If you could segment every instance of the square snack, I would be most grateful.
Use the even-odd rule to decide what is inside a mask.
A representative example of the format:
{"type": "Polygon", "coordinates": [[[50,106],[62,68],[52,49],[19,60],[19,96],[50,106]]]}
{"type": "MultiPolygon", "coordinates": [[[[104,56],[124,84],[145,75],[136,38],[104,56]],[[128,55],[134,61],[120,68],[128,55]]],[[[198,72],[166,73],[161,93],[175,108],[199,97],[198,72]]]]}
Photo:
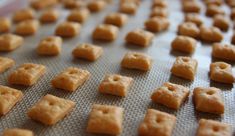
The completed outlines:
{"type": "Polygon", "coordinates": [[[118,34],[118,27],[117,27],[113,25],[105,24],[101,24],[97,26],[93,32],[92,37],[94,38],[92,39],[98,40],[102,40],[111,41],[115,40],[118,34]]]}
{"type": "Polygon", "coordinates": [[[47,9],[49,10],[45,10],[40,17],[40,21],[43,23],[49,23],[56,22],[59,16],[59,11],[55,9],[47,9]]]}
{"type": "Polygon", "coordinates": [[[168,6],[168,2],[165,0],[153,0],[152,4],[152,8],[158,7],[163,8],[167,8],[168,6]]]}
{"type": "Polygon", "coordinates": [[[210,17],[214,17],[216,15],[225,15],[225,13],[224,9],[219,6],[212,4],[213,5],[209,5],[206,10],[206,16],[210,17]]]}
{"type": "Polygon", "coordinates": [[[15,63],[14,60],[13,60],[9,58],[4,57],[0,57],[0,73],[1,73],[14,66],[15,63]]]}
{"type": "Polygon", "coordinates": [[[56,36],[51,36],[47,37],[40,41],[40,42],[37,48],[37,53],[40,55],[58,55],[61,51],[62,39],[60,37],[56,36]]]}
{"type": "Polygon", "coordinates": [[[63,2],[64,8],[69,9],[78,9],[84,6],[85,2],[86,1],[80,0],[64,0],[63,2]]]}
{"type": "Polygon", "coordinates": [[[20,101],[22,99],[23,95],[23,93],[19,90],[4,86],[0,85],[0,116],[3,115],[4,115],[10,111],[16,103],[20,101]]]}
{"type": "Polygon", "coordinates": [[[51,82],[53,87],[69,91],[74,91],[85,82],[89,78],[90,74],[88,71],[73,67],[70,67],[66,69],[54,78],[51,82]]]}
{"type": "Polygon", "coordinates": [[[221,94],[221,90],[217,88],[213,87],[206,88],[200,87],[198,87],[194,89],[193,93],[193,97],[195,104],[196,110],[200,111],[205,112],[216,114],[223,114],[224,112],[224,103],[221,94]]]}
{"type": "Polygon", "coordinates": [[[112,106],[108,105],[104,105],[94,104],[90,113],[88,122],[87,131],[91,133],[108,134],[113,135],[117,135],[121,133],[122,132],[122,128],[123,114],[124,109],[120,107],[112,106]]]}
{"type": "Polygon", "coordinates": [[[182,9],[185,13],[199,13],[201,9],[201,8],[198,2],[196,1],[187,1],[185,2],[184,2],[182,6],[183,6],[182,9]]]}
{"type": "Polygon", "coordinates": [[[230,64],[223,62],[213,62],[215,63],[211,63],[210,66],[210,78],[213,80],[218,82],[232,84],[234,82],[234,78],[232,70],[232,66],[230,64]]]}
{"type": "Polygon", "coordinates": [[[168,14],[168,9],[164,7],[156,7],[154,8],[153,8],[150,14],[150,18],[155,17],[162,17],[167,18],[169,13],[168,14]]]}
{"type": "Polygon", "coordinates": [[[155,90],[152,95],[151,98],[154,102],[164,105],[170,108],[177,109],[179,109],[181,105],[186,99],[189,95],[189,89],[181,85],[174,84],[172,83],[167,82],[163,84],[163,86],[155,90]]]}
{"type": "Polygon", "coordinates": [[[181,24],[178,26],[178,34],[181,35],[192,37],[194,38],[198,38],[200,34],[200,30],[197,26],[197,25],[191,22],[185,22],[181,24]]]}
{"type": "Polygon", "coordinates": [[[84,43],[79,45],[73,50],[73,52],[72,53],[75,58],[82,58],[90,61],[94,61],[98,59],[103,53],[103,48],[98,46],[86,43],[84,43]]]}
{"type": "Polygon", "coordinates": [[[0,51],[12,51],[14,50],[23,44],[23,38],[20,36],[12,34],[3,34],[1,35],[0,36],[0,51]]]}
{"type": "Polygon", "coordinates": [[[233,45],[218,43],[214,43],[212,49],[212,55],[213,57],[225,60],[235,61],[235,46],[233,45]]]}
{"type": "Polygon", "coordinates": [[[172,42],[171,44],[172,50],[180,51],[181,52],[188,53],[190,54],[194,52],[196,47],[197,41],[194,39],[190,37],[186,36],[177,36],[172,42]]]}
{"type": "Polygon", "coordinates": [[[111,13],[109,14],[105,17],[104,22],[105,24],[109,24],[114,25],[118,27],[122,27],[125,23],[126,24],[128,18],[127,15],[120,13],[111,13]]]}
{"type": "Polygon", "coordinates": [[[24,8],[26,9],[22,9],[18,11],[17,10],[13,16],[13,21],[16,22],[21,22],[22,21],[34,19],[35,15],[35,11],[33,9],[29,8],[24,8]]]}
{"type": "Polygon", "coordinates": [[[106,75],[104,79],[99,86],[99,92],[103,93],[108,94],[119,96],[123,96],[122,97],[126,96],[129,89],[132,84],[133,80],[133,78],[125,76],[117,75],[118,74],[114,74],[110,75],[106,75]]]}
{"type": "Polygon", "coordinates": [[[194,79],[197,69],[198,64],[197,60],[189,57],[185,57],[179,56],[181,57],[177,57],[171,69],[172,74],[179,77],[190,80],[194,80],[194,79]]]}
{"type": "Polygon", "coordinates": [[[34,136],[33,132],[30,130],[24,129],[14,128],[10,128],[12,129],[7,129],[3,131],[3,136],[34,136]]]}
{"type": "Polygon", "coordinates": [[[225,123],[223,123],[216,121],[212,120],[200,119],[199,124],[199,126],[197,132],[197,136],[230,136],[232,135],[232,131],[231,126],[225,123]]]}
{"type": "Polygon", "coordinates": [[[153,17],[149,19],[145,22],[145,28],[150,31],[153,32],[158,32],[162,31],[167,30],[170,24],[168,19],[164,17],[153,17]]]}
{"type": "Polygon", "coordinates": [[[152,109],[148,109],[144,119],[142,123],[140,125],[138,130],[139,134],[139,135],[148,136],[171,136],[176,123],[176,117],[167,113],[152,109]]]}
{"type": "Polygon", "coordinates": [[[189,13],[185,15],[184,21],[187,22],[191,22],[197,25],[198,27],[202,25],[203,23],[203,21],[199,14],[195,13],[189,13]]]}
{"type": "Polygon", "coordinates": [[[200,28],[200,36],[201,40],[205,41],[206,42],[221,42],[223,39],[223,35],[221,31],[216,27],[210,26],[212,27],[207,27],[202,25],[200,28]]]}
{"type": "Polygon", "coordinates": [[[138,6],[135,2],[122,2],[124,3],[120,4],[119,11],[123,13],[133,15],[137,12],[138,6]]]}
{"type": "Polygon", "coordinates": [[[131,31],[126,35],[125,39],[127,43],[129,43],[144,47],[146,47],[150,45],[154,37],[154,34],[150,32],[146,31],[142,29],[136,29],[132,31],[131,31]]]}
{"type": "Polygon", "coordinates": [[[92,12],[98,12],[102,10],[106,7],[107,3],[105,1],[101,0],[93,0],[89,2],[87,6],[88,9],[92,12]]]}
{"type": "Polygon", "coordinates": [[[34,0],[30,1],[30,6],[33,8],[38,10],[43,9],[48,7],[53,6],[58,3],[58,0],[34,0]]]}
{"type": "Polygon", "coordinates": [[[79,23],[71,22],[62,22],[64,23],[60,23],[57,27],[55,31],[55,34],[62,37],[73,37],[79,34],[80,32],[81,27],[79,23]]]}
{"type": "Polygon", "coordinates": [[[40,99],[40,101],[35,104],[31,109],[29,109],[28,113],[27,113],[30,118],[34,120],[38,121],[46,125],[51,125],[55,124],[67,115],[68,113],[72,111],[72,110],[75,106],[75,102],[73,102],[73,101],[61,98],[48,94],[47,95],[40,99]]]}
{"type": "Polygon", "coordinates": [[[0,33],[2,33],[9,32],[11,27],[11,22],[8,18],[2,17],[0,17],[0,33]]]}
{"type": "Polygon", "coordinates": [[[128,52],[124,57],[121,63],[121,66],[125,68],[134,69],[136,69],[146,71],[150,70],[152,66],[152,59],[151,57],[147,55],[142,53],[132,52],[128,52]]]}
{"type": "Polygon", "coordinates": [[[15,84],[20,85],[30,86],[36,83],[41,76],[46,72],[46,67],[43,65],[30,63],[27,63],[23,64],[16,70],[10,74],[8,78],[8,82],[11,84],[15,84]]]}
{"type": "Polygon", "coordinates": [[[230,22],[229,18],[228,18],[223,15],[216,15],[213,19],[213,26],[214,26],[220,29],[220,30],[226,32],[224,31],[228,31],[230,23],[230,22]]]}
{"type": "Polygon", "coordinates": [[[86,21],[90,14],[90,11],[88,9],[84,8],[80,9],[76,9],[72,10],[70,14],[68,15],[67,20],[73,22],[84,23],[86,21]]]}
{"type": "Polygon", "coordinates": [[[27,20],[23,21],[16,25],[15,33],[21,35],[32,35],[36,33],[39,27],[39,23],[38,20],[27,20]]]}

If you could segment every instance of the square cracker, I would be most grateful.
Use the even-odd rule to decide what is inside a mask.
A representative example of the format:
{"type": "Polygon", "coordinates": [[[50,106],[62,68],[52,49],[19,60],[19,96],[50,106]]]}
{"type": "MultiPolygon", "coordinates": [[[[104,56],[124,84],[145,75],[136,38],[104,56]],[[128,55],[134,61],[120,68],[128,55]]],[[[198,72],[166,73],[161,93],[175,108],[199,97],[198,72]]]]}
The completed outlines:
{"type": "Polygon", "coordinates": [[[154,34],[150,32],[146,31],[142,29],[136,29],[131,31],[126,35],[125,39],[127,43],[133,44],[139,46],[146,47],[150,45],[154,37],[154,34]]]}
{"type": "Polygon", "coordinates": [[[0,73],[1,73],[14,66],[15,63],[14,60],[13,60],[9,58],[4,57],[0,57],[0,73]]]}
{"type": "Polygon", "coordinates": [[[199,126],[197,132],[197,136],[230,136],[232,135],[232,131],[231,126],[225,123],[223,123],[216,121],[212,120],[200,119],[199,124],[199,126]]]}
{"type": "Polygon", "coordinates": [[[28,116],[32,119],[40,122],[47,125],[51,125],[55,124],[63,118],[70,112],[72,111],[72,110],[75,106],[75,102],[61,98],[48,94],[45,96],[31,108],[28,112],[28,116]]]}
{"type": "Polygon", "coordinates": [[[112,41],[116,39],[119,31],[118,29],[119,28],[113,25],[107,24],[101,24],[99,25],[98,25],[95,29],[92,34],[92,38],[96,40],[112,41]]]}
{"type": "Polygon", "coordinates": [[[13,106],[22,99],[23,95],[24,94],[20,91],[19,90],[4,86],[0,85],[0,115],[4,115],[10,111],[10,108],[11,110],[13,106]]]}
{"type": "Polygon", "coordinates": [[[195,105],[196,110],[209,113],[218,114],[223,114],[224,112],[224,103],[223,99],[221,95],[221,90],[217,88],[213,87],[206,88],[200,87],[198,87],[194,89],[193,93],[193,97],[195,105]]]}
{"type": "Polygon", "coordinates": [[[17,69],[9,75],[8,80],[8,81],[10,84],[14,84],[21,85],[30,86],[36,83],[41,76],[45,73],[46,69],[47,68],[43,65],[30,63],[26,63],[24,64],[23,64],[17,69]]]}
{"type": "Polygon", "coordinates": [[[103,53],[103,48],[98,46],[86,43],[84,43],[79,45],[73,50],[73,52],[72,53],[75,58],[82,58],[90,61],[94,61],[98,59],[103,53]]]}
{"type": "Polygon", "coordinates": [[[78,68],[72,67],[70,67],[66,69],[54,78],[51,82],[51,83],[53,87],[69,91],[74,91],[86,81],[90,76],[90,75],[89,71],[80,69],[78,68]]]}
{"type": "Polygon", "coordinates": [[[38,20],[26,20],[24,21],[23,21],[16,25],[15,33],[21,35],[26,36],[35,34],[38,30],[39,26],[40,25],[38,20]]]}
{"type": "Polygon", "coordinates": [[[186,79],[190,80],[194,80],[194,79],[197,69],[198,64],[197,60],[189,57],[185,57],[179,56],[181,57],[177,57],[171,69],[171,73],[176,76],[186,79]]]}
{"type": "Polygon", "coordinates": [[[213,62],[215,63],[211,63],[210,66],[210,78],[215,81],[223,83],[232,84],[234,82],[234,78],[232,70],[232,66],[230,64],[223,62],[213,62]]]}
{"type": "Polygon", "coordinates": [[[134,69],[146,71],[150,70],[152,66],[152,58],[149,56],[145,54],[136,52],[128,52],[128,54],[127,52],[122,60],[121,65],[121,66],[125,68],[134,69]]]}
{"type": "Polygon", "coordinates": [[[176,117],[167,113],[152,109],[148,109],[144,119],[142,123],[140,125],[138,130],[139,134],[139,135],[148,136],[171,136],[176,123],[176,117]]]}
{"type": "Polygon", "coordinates": [[[60,54],[61,50],[62,40],[63,39],[57,36],[49,36],[41,40],[37,48],[37,53],[40,55],[56,55],[60,54]]]}
{"type": "Polygon", "coordinates": [[[12,129],[8,129],[4,130],[3,135],[4,136],[34,136],[33,132],[30,130],[24,129],[14,128],[10,128],[12,129]]]}
{"type": "Polygon", "coordinates": [[[90,113],[88,122],[87,131],[91,133],[107,134],[116,135],[120,134],[122,132],[122,128],[123,114],[124,109],[120,107],[105,105],[94,104],[90,113]]]}
{"type": "Polygon", "coordinates": [[[179,109],[181,105],[189,95],[189,89],[181,85],[174,84],[169,82],[167,82],[163,84],[163,86],[155,90],[151,97],[151,98],[154,102],[162,104],[170,108],[177,109],[179,109]]]}
{"type": "Polygon", "coordinates": [[[16,49],[17,48],[22,45],[24,39],[20,36],[13,34],[4,34],[0,36],[0,51],[12,51],[16,49]]]}
{"type": "Polygon", "coordinates": [[[133,81],[133,78],[125,76],[117,75],[118,74],[113,74],[111,75],[106,75],[104,79],[99,86],[99,92],[109,94],[120,96],[122,96],[123,97],[127,95],[128,90],[130,87],[133,81]]]}

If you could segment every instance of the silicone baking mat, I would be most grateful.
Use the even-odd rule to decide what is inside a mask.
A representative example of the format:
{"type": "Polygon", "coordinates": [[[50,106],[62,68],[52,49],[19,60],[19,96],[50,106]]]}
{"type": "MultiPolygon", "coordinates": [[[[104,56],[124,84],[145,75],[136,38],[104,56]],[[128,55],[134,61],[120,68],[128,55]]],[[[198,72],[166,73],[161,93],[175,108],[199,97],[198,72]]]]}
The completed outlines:
{"type": "MultiPolygon", "coordinates": [[[[211,45],[198,42],[196,50],[192,57],[198,60],[198,68],[195,80],[191,82],[186,80],[181,79],[171,75],[170,70],[173,63],[176,57],[186,55],[176,52],[172,52],[170,46],[172,41],[176,35],[177,27],[183,20],[183,13],[181,12],[180,1],[176,0],[168,0],[170,14],[169,18],[171,23],[169,30],[165,32],[156,34],[152,45],[146,48],[143,48],[125,44],[124,38],[127,32],[136,28],[143,28],[144,21],[148,18],[150,12],[151,0],[143,0],[136,15],[130,16],[128,22],[120,31],[117,39],[113,42],[109,43],[93,41],[91,39],[92,32],[96,25],[102,23],[104,18],[107,14],[118,10],[118,1],[114,0],[115,2],[111,4],[102,12],[92,14],[88,20],[82,26],[80,35],[74,38],[69,39],[65,39],[62,48],[62,54],[55,57],[43,57],[36,54],[35,49],[40,40],[49,35],[53,35],[55,30],[56,24],[42,25],[35,36],[25,37],[25,41],[23,46],[12,52],[8,53],[0,53],[1,56],[13,58],[16,62],[15,67],[0,75],[0,84],[9,86],[7,79],[8,75],[20,65],[26,62],[38,63],[47,66],[47,72],[39,81],[39,82],[31,87],[10,86],[21,90],[24,94],[23,100],[19,103],[6,115],[0,118],[0,132],[7,128],[11,128],[16,127],[30,129],[38,136],[77,136],[94,135],[86,133],[86,129],[89,112],[93,103],[114,105],[123,107],[125,110],[123,125],[123,136],[132,136],[137,135],[137,129],[145,114],[148,108],[152,108],[172,114],[177,117],[177,123],[172,136],[188,136],[195,135],[199,119],[204,118],[217,120],[231,124],[234,130],[235,118],[235,96],[233,86],[221,84],[210,81],[208,76],[209,64],[213,61],[211,58],[211,45]],[[29,108],[37,102],[40,98],[48,93],[60,97],[70,99],[76,102],[76,106],[70,114],[54,126],[46,126],[32,120],[27,117],[26,113],[29,108]],[[225,105],[226,106],[224,115],[218,116],[195,111],[192,100],[192,89],[199,86],[206,87],[212,86],[220,88],[224,97],[225,105]],[[160,105],[152,103],[150,97],[154,89],[168,81],[189,87],[191,92],[189,98],[182,106],[179,110],[175,111],[160,105]],[[71,93],[64,91],[53,89],[50,84],[51,79],[61,71],[70,66],[78,67],[90,71],[92,75],[90,79],[76,91],[71,93]],[[97,90],[99,84],[105,75],[110,73],[116,73],[133,77],[134,83],[130,90],[127,97],[123,98],[107,95],[100,94],[97,90]],[[144,72],[120,68],[120,62],[124,55],[127,51],[132,51],[143,52],[153,57],[153,68],[148,72],[144,72]],[[94,62],[90,62],[78,59],[73,59],[71,53],[77,44],[82,42],[94,43],[104,48],[104,53],[102,57],[94,62]]],[[[69,12],[61,7],[56,7],[61,10],[60,19],[57,23],[64,21],[69,12]]],[[[232,25],[230,31],[225,34],[224,42],[229,42],[232,34],[232,25]]],[[[201,13],[207,26],[211,25],[211,20],[205,17],[204,10],[201,13]]],[[[227,6],[222,7],[228,12],[230,11],[227,6]]]]}

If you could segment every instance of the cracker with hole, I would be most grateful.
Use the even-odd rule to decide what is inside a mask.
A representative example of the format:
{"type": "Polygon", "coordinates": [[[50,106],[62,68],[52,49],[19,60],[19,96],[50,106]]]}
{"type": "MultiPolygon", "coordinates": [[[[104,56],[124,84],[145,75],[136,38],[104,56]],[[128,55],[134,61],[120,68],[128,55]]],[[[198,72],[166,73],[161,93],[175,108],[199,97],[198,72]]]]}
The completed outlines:
{"type": "Polygon", "coordinates": [[[224,60],[235,61],[235,47],[234,45],[219,43],[214,43],[212,47],[212,56],[216,58],[224,60]]]}
{"type": "Polygon", "coordinates": [[[45,55],[54,56],[60,54],[61,50],[62,40],[63,39],[58,36],[49,36],[41,40],[37,48],[37,53],[40,55],[45,55]]]}
{"type": "Polygon", "coordinates": [[[15,33],[19,35],[25,36],[34,35],[38,30],[40,24],[38,20],[27,20],[23,21],[16,25],[15,33]]]}
{"type": "Polygon", "coordinates": [[[136,13],[138,9],[138,5],[136,3],[132,2],[124,2],[120,4],[119,9],[120,12],[130,15],[132,15],[136,14],[136,13]]]}
{"type": "Polygon", "coordinates": [[[128,54],[127,52],[121,62],[121,65],[123,68],[134,69],[145,71],[147,71],[151,69],[152,65],[152,61],[153,61],[151,57],[150,56],[143,53],[133,52],[128,52],[128,54]]]}
{"type": "Polygon", "coordinates": [[[199,125],[197,131],[197,135],[195,136],[231,136],[232,134],[232,129],[230,125],[226,123],[219,122],[217,121],[204,119],[200,119],[199,121],[199,125]]]}
{"type": "Polygon", "coordinates": [[[202,41],[207,42],[212,42],[210,43],[217,42],[221,42],[223,39],[223,35],[221,31],[221,30],[216,27],[212,26],[211,27],[207,27],[202,25],[200,28],[200,37],[202,41]]]}
{"type": "Polygon", "coordinates": [[[143,121],[142,122],[139,127],[138,130],[138,132],[140,136],[171,136],[176,123],[176,117],[173,115],[167,113],[152,109],[148,109],[143,121]]]}
{"type": "Polygon", "coordinates": [[[13,16],[12,20],[17,23],[22,22],[20,21],[30,20],[35,18],[35,11],[33,9],[29,8],[24,8],[26,9],[23,9],[16,11],[14,15],[13,16]]]}
{"type": "Polygon", "coordinates": [[[169,20],[167,18],[163,17],[153,17],[145,21],[145,26],[146,30],[156,33],[157,32],[159,32],[167,30],[170,24],[169,20]]]}
{"type": "Polygon", "coordinates": [[[128,91],[131,86],[133,82],[133,78],[129,77],[116,74],[109,74],[107,75],[106,75],[104,79],[99,86],[99,92],[106,94],[109,94],[123,97],[127,96],[128,91]]]}
{"type": "Polygon", "coordinates": [[[90,11],[88,9],[84,8],[80,9],[75,9],[71,11],[67,18],[68,21],[74,22],[83,23],[87,20],[90,15],[90,11]]]}
{"type": "Polygon", "coordinates": [[[3,136],[34,136],[33,132],[31,130],[16,128],[10,128],[3,131],[3,136]]]}
{"type": "Polygon", "coordinates": [[[128,16],[122,13],[110,13],[105,17],[104,22],[105,24],[109,24],[119,27],[121,27],[126,24],[127,20],[128,20],[128,16]]]}
{"type": "Polygon", "coordinates": [[[129,32],[128,33],[125,38],[125,41],[128,43],[143,47],[146,47],[150,45],[151,44],[154,37],[154,34],[150,32],[146,31],[142,29],[135,29],[129,32]]]}
{"type": "Polygon", "coordinates": [[[11,33],[7,34],[4,34],[0,35],[0,51],[9,52],[9,51],[13,51],[14,50],[22,45],[24,40],[23,37],[13,34],[9,34],[11,33]]]}
{"type": "Polygon", "coordinates": [[[223,62],[213,62],[215,63],[211,63],[210,66],[210,78],[215,81],[223,83],[232,84],[234,82],[234,78],[232,70],[232,66],[230,64],[223,62]]]}
{"type": "Polygon", "coordinates": [[[117,38],[118,32],[119,32],[118,27],[114,26],[115,25],[105,24],[101,24],[97,26],[94,30],[92,34],[92,38],[95,40],[113,41],[114,40],[117,38]]]}
{"type": "Polygon", "coordinates": [[[51,83],[54,88],[56,88],[72,92],[74,91],[88,80],[90,76],[90,72],[86,70],[81,69],[73,67],[69,67],[63,71],[51,80],[51,83]]]}
{"type": "Polygon", "coordinates": [[[222,97],[221,90],[217,88],[213,87],[203,88],[205,87],[198,87],[194,89],[193,93],[193,97],[195,105],[196,110],[203,112],[205,112],[215,114],[219,114],[219,115],[224,113],[225,105],[224,107],[224,102],[222,97]]]}
{"type": "Polygon", "coordinates": [[[192,54],[195,50],[197,43],[197,41],[193,38],[186,36],[178,36],[172,41],[171,46],[172,50],[173,50],[185,53],[192,54]]]}
{"type": "Polygon", "coordinates": [[[151,96],[151,98],[153,102],[161,104],[166,106],[167,107],[178,110],[187,97],[188,99],[189,93],[189,89],[181,85],[175,84],[169,82],[165,82],[161,87],[156,89],[151,96]]]}
{"type": "Polygon", "coordinates": [[[177,57],[171,69],[171,73],[176,76],[189,80],[194,80],[196,73],[198,64],[197,60],[189,57],[185,57],[179,56],[181,57],[177,57]]]}
{"type": "Polygon", "coordinates": [[[197,26],[197,25],[191,22],[185,22],[181,24],[178,26],[178,34],[181,35],[188,36],[194,38],[198,38],[200,35],[200,30],[197,26]]]}
{"type": "Polygon", "coordinates": [[[0,57],[0,73],[2,73],[6,71],[8,69],[9,69],[14,66],[15,62],[14,60],[6,57],[0,57]]]}
{"type": "Polygon", "coordinates": [[[72,55],[76,58],[81,58],[86,60],[93,61],[97,60],[98,58],[102,56],[103,52],[103,48],[96,45],[91,44],[87,43],[81,43],[83,44],[79,44],[72,52],[72,55]]]}
{"type": "Polygon", "coordinates": [[[36,83],[39,79],[40,78],[44,75],[46,71],[46,67],[44,65],[38,64],[29,63],[25,63],[20,66],[14,71],[10,74],[8,78],[8,82],[11,84],[22,85],[27,86],[31,86],[36,83]]]}
{"type": "Polygon", "coordinates": [[[55,35],[60,36],[64,38],[68,38],[67,37],[69,38],[74,37],[80,33],[81,25],[79,23],[73,22],[63,22],[61,23],[57,26],[55,31],[55,35]]]}
{"type": "Polygon", "coordinates": [[[0,85],[0,116],[3,115],[7,114],[14,106],[15,105],[22,99],[23,95],[23,93],[19,90],[15,89],[5,86],[0,85]]]}
{"type": "Polygon", "coordinates": [[[121,134],[122,130],[123,115],[124,109],[120,107],[108,105],[93,104],[92,109],[89,115],[88,124],[86,130],[90,133],[105,134],[116,135],[121,134]]]}
{"type": "Polygon", "coordinates": [[[61,98],[48,94],[47,95],[41,98],[35,105],[31,107],[27,113],[30,118],[34,120],[42,123],[46,125],[53,125],[60,121],[61,120],[72,111],[72,110],[75,106],[75,102],[74,102],[70,100],[61,98]]]}
{"type": "Polygon", "coordinates": [[[87,5],[87,8],[92,12],[98,12],[102,10],[106,7],[107,3],[105,1],[101,0],[94,0],[90,1],[87,5]]]}
{"type": "Polygon", "coordinates": [[[48,9],[44,11],[40,17],[40,21],[43,23],[52,23],[57,21],[59,17],[59,11],[55,9],[48,9]]]}

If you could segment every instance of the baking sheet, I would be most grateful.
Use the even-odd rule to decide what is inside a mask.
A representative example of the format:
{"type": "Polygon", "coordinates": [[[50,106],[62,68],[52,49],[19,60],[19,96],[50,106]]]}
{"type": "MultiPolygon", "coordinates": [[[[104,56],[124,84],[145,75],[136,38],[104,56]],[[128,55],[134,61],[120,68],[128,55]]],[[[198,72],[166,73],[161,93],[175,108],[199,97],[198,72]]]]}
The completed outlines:
{"type": "MultiPolygon", "coordinates": [[[[118,38],[113,42],[109,43],[94,41],[91,40],[91,34],[96,25],[102,23],[104,18],[108,13],[118,11],[118,5],[117,0],[103,11],[99,13],[92,14],[88,20],[82,25],[81,34],[75,38],[65,39],[62,48],[62,54],[56,57],[46,57],[38,56],[35,51],[37,45],[41,39],[49,35],[53,35],[56,24],[42,25],[35,36],[26,37],[23,46],[12,52],[8,53],[0,53],[1,56],[13,58],[16,62],[15,67],[0,75],[0,85],[8,85],[7,80],[8,75],[20,65],[27,62],[38,63],[47,66],[47,73],[40,79],[38,83],[31,87],[13,86],[9,86],[23,91],[24,97],[8,114],[0,118],[0,132],[7,128],[11,128],[15,127],[29,129],[33,131],[38,136],[68,136],[92,136],[93,134],[86,133],[87,119],[93,103],[114,105],[123,107],[125,111],[122,136],[132,136],[137,135],[137,129],[145,114],[148,108],[152,108],[172,114],[177,117],[177,123],[172,136],[188,136],[195,135],[197,127],[197,123],[199,119],[204,118],[213,119],[228,123],[232,125],[234,130],[235,118],[235,96],[233,86],[221,84],[210,81],[208,75],[209,65],[213,60],[211,58],[211,45],[198,42],[196,52],[191,56],[199,61],[198,70],[195,80],[192,82],[175,77],[170,74],[170,70],[176,56],[186,55],[179,53],[170,51],[170,45],[176,34],[178,24],[182,22],[183,18],[183,14],[180,10],[180,2],[176,0],[168,0],[170,13],[169,19],[171,23],[170,28],[167,32],[156,34],[152,45],[146,48],[143,48],[125,44],[124,38],[128,31],[138,28],[143,28],[143,22],[147,19],[150,12],[151,0],[143,0],[135,16],[130,16],[127,24],[120,30],[118,38]],[[32,120],[27,117],[26,112],[33,105],[42,97],[48,93],[60,97],[73,100],[77,103],[75,109],[65,118],[55,125],[51,126],[46,126],[32,120]],[[199,86],[205,87],[214,86],[223,90],[223,94],[226,106],[224,115],[218,116],[195,111],[192,101],[192,89],[199,86]],[[191,92],[189,98],[178,111],[175,111],[160,105],[152,103],[150,97],[154,89],[168,81],[189,87],[191,92]],[[72,93],[55,89],[51,87],[50,80],[56,75],[69,66],[79,67],[90,71],[92,75],[88,81],[76,91],[72,93]],[[128,96],[124,98],[108,95],[100,94],[97,90],[99,84],[105,75],[111,73],[118,73],[124,75],[134,77],[134,83],[129,91],[128,96]],[[124,54],[129,51],[135,51],[147,53],[152,57],[154,61],[152,69],[147,73],[133,70],[123,69],[119,66],[124,54]],[[103,56],[95,62],[90,62],[78,59],[73,59],[71,53],[77,44],[85,42],[92,43],[102,46],[104,50],[103,56]]],[[[61,7],[57,7],[61,10],[60,20],[56,23],[64,21],[69,12],[61,7]]],[[[229,43],[232,32],[232,25],[231,30],[227,33],[224,41],[229,43]]],[[[204,17],[207,25],[211,25],[211,20],[204,17]]],[[[227,13],[229,11],[227,7],[224,7],[227,13]]]]}

